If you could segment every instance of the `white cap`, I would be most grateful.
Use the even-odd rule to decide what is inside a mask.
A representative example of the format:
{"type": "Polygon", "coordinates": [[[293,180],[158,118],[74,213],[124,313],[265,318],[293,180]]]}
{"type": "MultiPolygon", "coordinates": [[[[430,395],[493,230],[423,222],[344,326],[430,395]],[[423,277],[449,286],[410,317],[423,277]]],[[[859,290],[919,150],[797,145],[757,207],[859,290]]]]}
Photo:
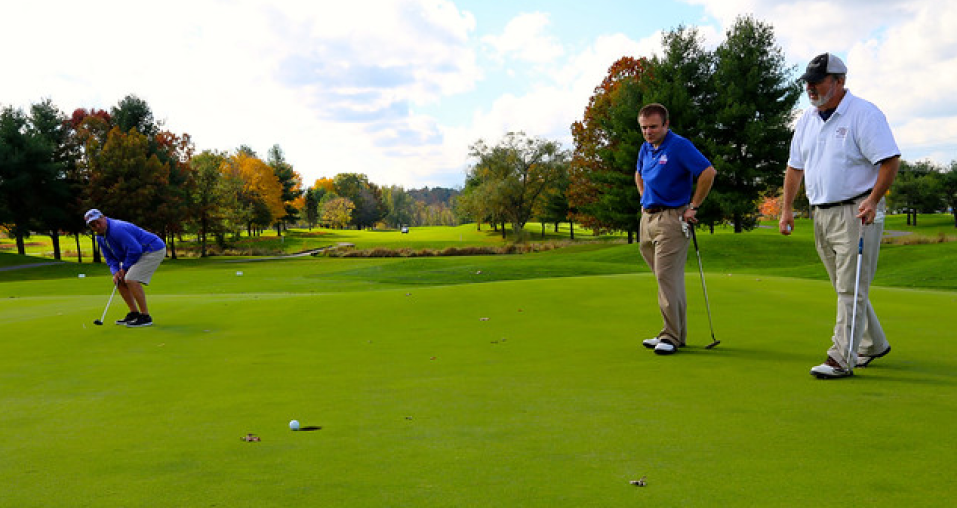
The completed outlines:
{"type": "Polygon", "coordinates": [[[97,209],[90,209],[85,213],[84,218],[85,222],[88,224],[93,221],[103,217],[103,214],[97,209]]]}

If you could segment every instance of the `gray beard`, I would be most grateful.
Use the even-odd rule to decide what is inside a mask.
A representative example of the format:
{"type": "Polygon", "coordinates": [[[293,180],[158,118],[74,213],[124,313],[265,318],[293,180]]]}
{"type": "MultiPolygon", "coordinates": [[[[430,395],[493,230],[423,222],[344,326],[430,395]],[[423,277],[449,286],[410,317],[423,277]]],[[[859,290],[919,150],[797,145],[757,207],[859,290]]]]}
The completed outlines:
{"type": "Polygon", "coordinates": [[[828,103],[834,96],[837,89],[833,86],[825,96],[819,96],[817,100],[812,99],[809,97],[810,104],[815,107],[820,107],[828,103]]]}

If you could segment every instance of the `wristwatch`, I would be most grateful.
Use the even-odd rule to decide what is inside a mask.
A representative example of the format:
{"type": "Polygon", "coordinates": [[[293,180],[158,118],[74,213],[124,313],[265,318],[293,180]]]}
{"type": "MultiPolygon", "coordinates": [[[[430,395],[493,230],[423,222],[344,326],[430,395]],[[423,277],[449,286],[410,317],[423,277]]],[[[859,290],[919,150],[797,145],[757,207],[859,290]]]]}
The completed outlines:
{"type": "Polygon", "coordinates": [[[695,211],[699,208],[698,207],[692,204],[689,204],[689,209],[693,211],[695,211]]]}

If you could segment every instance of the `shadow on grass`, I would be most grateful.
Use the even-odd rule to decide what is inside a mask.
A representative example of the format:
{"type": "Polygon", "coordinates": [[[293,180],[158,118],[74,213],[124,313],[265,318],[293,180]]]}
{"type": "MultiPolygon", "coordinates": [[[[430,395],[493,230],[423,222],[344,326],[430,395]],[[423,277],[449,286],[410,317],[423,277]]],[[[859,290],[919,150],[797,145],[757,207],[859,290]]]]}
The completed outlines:
{"type": "Polygon", "coordinates": [[[944,368],[917,368],[905,365],[892,365],[882,365],[878,368],[871,367],[855,369],[864,377],[889,382],[933,386],[955,386],[954,379],[957,375],[951,371],[944,368]]]}
{"type": "Polygon", "coordinates": [[[723,342],[710,349],[706,348],[707,344],[697,345],[687,345],[679,350],[679,354],[714,354],[726,357],[737,357],[748,360],[765,358],[769,355],[778,355],[778,353],[770,350],[749,348],[741,348],[733,346],[728,346],[723,342]]]}

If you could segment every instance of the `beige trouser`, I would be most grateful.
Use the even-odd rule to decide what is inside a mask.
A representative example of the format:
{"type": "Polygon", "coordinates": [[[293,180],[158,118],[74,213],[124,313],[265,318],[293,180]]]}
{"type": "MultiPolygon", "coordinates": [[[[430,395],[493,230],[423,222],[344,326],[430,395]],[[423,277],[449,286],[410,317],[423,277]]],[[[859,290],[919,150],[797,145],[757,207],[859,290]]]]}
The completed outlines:
{"type": "MultiPolygon", "coordinates": [[[[853,312],[854,296],[861,222],[856,216],[861,198],[857,203],[825,209],[819,209],[814,212],[815,245],[837,295],[837,316],[832,339],[833,344],[827,354],[845,367],[849,364],[848,354],[848,338],[851,332],[851,317],[853,312]]],[[[873,355],[885,351],[889,344],[868,298],[869,288],[875,274],[884,224],[885,204],[883,198],[877,206],[877,216],[874,223],[864,226],[864,239],[862,252],[860,281],[858,292],[856,322],[854,326],[853,351],[863,355],[873,355]]],[[[850,360],[850,365],[856,365],[856,353],[850,360]]]]}
{"type": "Polygon", "coordinates": [[[656,213],[643,213],[640,222],[640,253],[654,274],[658,284],[658,302],[664,325],[657,338],[670,340],[679,346],[685,345],[687,333],[687,304],[684,277],[684,271],[690,239],[683,233],[681,217],[684,208],[666,210],[656,213]]]}

